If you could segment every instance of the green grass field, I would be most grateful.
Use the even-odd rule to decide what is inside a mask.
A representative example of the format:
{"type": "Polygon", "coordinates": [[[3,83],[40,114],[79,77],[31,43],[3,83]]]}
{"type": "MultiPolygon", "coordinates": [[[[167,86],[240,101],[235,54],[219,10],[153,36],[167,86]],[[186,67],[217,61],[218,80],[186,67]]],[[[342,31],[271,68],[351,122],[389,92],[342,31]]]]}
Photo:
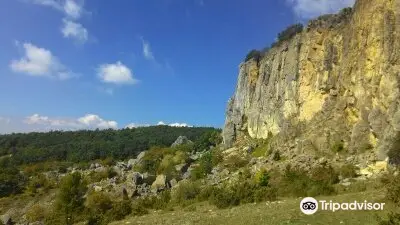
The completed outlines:
{"type": "MultiPolygon", "coordinates": [[[[339,211],[335,212],[325,211],[319,211],[313,215],[305,215],[300,211],[299,206],[301,199],[295,199],[282,199],[277,202],[250,204],[243,205],[229,209],[220,210],[205,203],[201,203],[182,209],[176,209],[173,211],[154,211],[147,215],[139,217],[131,217],[122,221],[111,223],[114,225],[137,224],[170,225],[188,225],[192,224],[211,225],[219,224],[228,225],[251,225],[270,224],[274,225],[283,224],[304,224],[315,225],[338,224],[352,224],[366,225],[378,223],[377,216],[384,216],[394,208],[390,204],[386,205],[384,211],[339,211]]],[[[384,191],[371,191],[367,192],[345,194],[336,196],[322,197],[318,197],[317,200],[332,200],[338,202],[362,201],[366,200],[370,202],[383,202],[384,191]]]]}

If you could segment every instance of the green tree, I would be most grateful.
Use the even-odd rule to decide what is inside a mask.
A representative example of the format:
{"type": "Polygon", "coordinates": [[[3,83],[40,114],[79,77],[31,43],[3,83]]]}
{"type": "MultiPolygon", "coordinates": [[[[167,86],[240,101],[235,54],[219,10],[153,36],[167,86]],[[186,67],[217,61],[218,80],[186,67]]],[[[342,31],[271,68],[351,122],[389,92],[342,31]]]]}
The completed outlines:
{"type": "Polygon", "coordinates": [[[56,202],[56,208],[63,216],[64,221],[65,219],[65,224],[69,225],[74,223],[77,216],[83,211],[84,207],[84,200],[85,202],[84,196],[87,190],[86,185],[80,173],[76,172],[63,178],[61,182],[59,191],[56,202]]]}

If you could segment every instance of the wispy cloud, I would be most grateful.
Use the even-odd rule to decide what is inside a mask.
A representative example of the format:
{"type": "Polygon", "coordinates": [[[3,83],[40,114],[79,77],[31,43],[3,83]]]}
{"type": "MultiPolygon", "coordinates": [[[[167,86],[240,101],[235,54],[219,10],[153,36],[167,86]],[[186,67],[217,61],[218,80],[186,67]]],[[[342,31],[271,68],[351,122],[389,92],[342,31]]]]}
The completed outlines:
{"type": "Polygon", "coordinates": [[[89,129],[118,129],[118,122],[111,120],[106,120],[95,114],[86,114],[85,116],[75,119],[71,118],[69,119],[51,118],[47,116],[42,116],[38,114],[33,114],[33,115],[26,117],[23,123],[33,126],[37,126],[45,129],[46,130],[50,130],[54,129],[65,130],[89,129]]]}
{"type": "Polygon", "coordinates": [[[134,79],[133,74],[130,69],[119,61],[115,62],[117,63],[111,64],[103,64],[98,67],[98,76],[102,82],[106,83],[121,84],[134,84],[138,82],[138,80],[134,79]]]}
{"type": "Polygon", "coordinates": [[[71,0],[28,0],[31,2],[35,4],[40,5],[47,6],[62,12],[69,18],[72,19],[78,19],[81,17],[83,12],[85,12],[84,7],[84,1],[82,0],[78,2],[79,1],[71,0]]]}
{"type": "Polygon", "coordinates": [[[308,19],[316,17],[320,15],[325,14],[335,13],[339,11],[340,9],[353,6],[355,2],[355,0],[286,0],[288,4],[296,15],[297,16],[302,19],[308,19]]]}
{"type": "Polygon", "coordinates": [[[88,39],[88,32],[86,28],[84,28],[82,24],[74,22],[68,19],[63,19],[63,27],[61,28],[61,32],[62,32],[64,37],[69,38],[71,38],[79,42],[79,43],[83,43],[87,41],[88,39]]]}
{"type": "Polygon", "coordinates": [[[155,58],[153,53],[151,49],[150,43],[142,38],[141,37],[142,42],[143,56],[148,60],[155,61],[155,58]]]}
{"type": "MultiPolygon", "coordinates": [[[[75,75],[64,66],[51,52],[51,51],[44,48],[38,47],[30,43],[25,43],[22,45],[24,52],[24,56],[17,60],[12,60],[9,66],[10,66],[11,70],[15,72],[22,73],[33,76],[44,77],[55,77],[61,80],[69,79],[75,75]]],[[[17,47],[20,47],[20,43],[16,41],[17,47]]]]}

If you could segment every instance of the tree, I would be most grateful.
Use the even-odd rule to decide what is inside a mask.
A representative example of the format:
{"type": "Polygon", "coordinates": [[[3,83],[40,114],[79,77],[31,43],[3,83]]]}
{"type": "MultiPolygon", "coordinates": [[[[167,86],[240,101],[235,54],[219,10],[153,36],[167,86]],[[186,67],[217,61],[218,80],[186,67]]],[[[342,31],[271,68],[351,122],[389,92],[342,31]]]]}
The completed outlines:
{"type": "Polygon", "coordinates": [[[253,60],[259,61],[261,57],[261,52],[257,50],[254,49],[250,51],[247,55],[245,61],[249,61],[251,59],[255,59],[253,60]]]}
{"type": "Polygon", "coordinates": [[[56,202],[56,208],[63,216],[65,220],[65,224],[70,225],[74,223],[75,216],[77,216],[84,208],[84,200],[85,202],[84,196],[87,190],[86,185],[80,173],[76,172],[63,178],[61,182],[59,191],[56,202]]]}

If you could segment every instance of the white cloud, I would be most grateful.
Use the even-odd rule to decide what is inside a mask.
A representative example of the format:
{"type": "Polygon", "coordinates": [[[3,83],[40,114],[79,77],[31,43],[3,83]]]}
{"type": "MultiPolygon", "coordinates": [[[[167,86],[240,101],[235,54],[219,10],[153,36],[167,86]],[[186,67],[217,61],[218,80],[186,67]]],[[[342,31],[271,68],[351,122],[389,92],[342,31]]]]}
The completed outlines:
{"type": "Polygon", "coordinates": [[[192,127],[186,123],[176,123],[166,124],[165,122],[161,121],[160,121],[156,124],[160,126],[161,125],[165,125],[173,127],[192,127]]]}
{"type": "Polygon", "coordinates": [[[28,116],[23,122],[29,125],[44,126],[44,128],[48,130],[55,129],[67,130],[88,129],[117,129],[118,125],[116,121],[109,120],[105,120],[99,116],[94,114],[88,114],[82,117],[75,119],[69,119],[51,118],[46,116],[42,116],[38,114],[33,114],[32,116],[28,116]]]}
{"type": "Polygon", "coordinates": [[[71,17],[72,18],[77,19],[81,16],[82,10],[82,5],[78,5],[75,1],[71,0],[66,0],[64,4],[63,11],[64,9],[65,14],[71,17]]]}
{"type": "Polygon", "coordinates": [[[84,1],[82,0],[78,2],[73,0],[31,0],[32,3],[40,5],[47,6],[51,7],[57,10],[62,12],[68,17],[72,19],[79,19],[84,11],[84,1]]]}
{"type": "Polygon", "coordinates": [[[152,51],[151,50],[150,43],[145,40],[142,38],[143,54],[144,57],[148,60],[155,60],[155,58],[152,51]]]}
{"type": "Polygon", "coordinates": [[[303,19],[308,19],[316,17],[323,14],[329,14],[338,12],[341,9],[346,7],[350,7],[354,5],[355,0],[286,0],[288,3],[292,8],[295,14],[299,17],[303,19]]]}
{"type": "Polygon", "coordinates": [[[127,125],[126,124],[125,128],[130,129],[141,127],[148,127],[152,125],[148,124],[139,124],[131,123],[127,125]]]}
{"type": "MultiPolygon", "coordinates": [[[[52,77],[56,77],[62,80],[70,78],[75,75],[72,72],[68,71],[64,65],[60,63],[58,59],[52,54],[50,50],[38,47],[30,43],[24,43],[23,46],[25,52],[23,57],[18,60],[12,60],[9,66],[10,66],[11,70],[15,72],[25,73],[32,76],[52,77]]],[[[17,47],[19,44],[17,41],[17,47]]]]}
{"type": "Polygon", "coordinates": [[[133,78],[133,75],[130,69],[119,61],[114,64],[103,64],[99,66],[98,71],[98,75],[101,80],[106,83],[123,84],[133,84],[137,83],[137,80],[133,78]]]}
{"type": "Polygon", "coordinates": [[[63,19],[63,26],[61,30],[62,33],[65,38],[71,38],[76,40],[82,43],[86,42],[88,39],[88,32],[86,28],[84,28],[82,24],[74,22],[68,19],[63,19]]]}

